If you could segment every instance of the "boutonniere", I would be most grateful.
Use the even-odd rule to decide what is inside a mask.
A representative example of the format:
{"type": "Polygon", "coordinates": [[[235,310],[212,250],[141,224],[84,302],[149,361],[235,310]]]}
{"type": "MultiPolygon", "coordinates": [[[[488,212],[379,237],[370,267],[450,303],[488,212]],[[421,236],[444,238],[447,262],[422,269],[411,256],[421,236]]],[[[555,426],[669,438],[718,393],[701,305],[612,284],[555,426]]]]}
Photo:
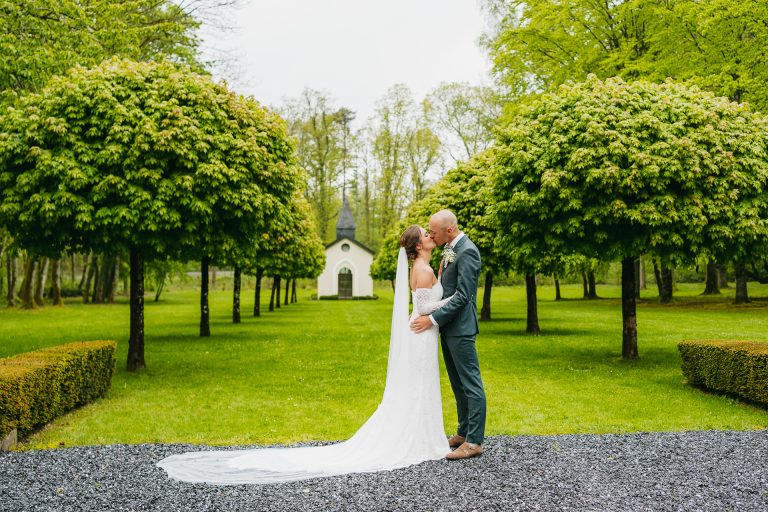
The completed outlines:
{"type": "Polygon", "coordinates": [[[446,244],[446,245],[443,251],[443,257],[446,264],[446,265],[455,262],[456,257],[456,253],[453,249],[453,248],[446,244]]]}

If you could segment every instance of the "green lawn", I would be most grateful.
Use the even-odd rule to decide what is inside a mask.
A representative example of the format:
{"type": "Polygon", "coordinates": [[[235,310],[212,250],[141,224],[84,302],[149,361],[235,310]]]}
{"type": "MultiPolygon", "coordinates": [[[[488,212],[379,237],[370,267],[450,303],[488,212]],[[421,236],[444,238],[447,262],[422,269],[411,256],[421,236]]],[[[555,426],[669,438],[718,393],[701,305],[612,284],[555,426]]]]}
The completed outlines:
{"type": "MultiPolygon", "coordinates": [[[[244,291],[244,323],[231,325],[230,292],[218,291],[212,294],[212,338],[198,338],[198,296],[195,290],[175,290],[164,295],[161,303],[146,303],[146,370],[131,375],[124,370],[129,309],[124,300],[116,305],[83,305],[71,300],[64,308],[47,307],[36,311],[0,310],[0,357],[73,340],[118,339],[118,367],[108,397],[59,419],[28,439],[24,447],[37,448],[90,444],[168,442],[223,444],[268,443],[343,439],[351,435],[376,408],[384,387],[392,297],[390,289],[381,286],[381,301],[309,301],[310,289],[300,293],[300,302],[256,319],[250,316],[252,291],[244,291]]],[[[621,317],[618,286],[598,286],[602,300],[580,301],[580,286],[564,286],[564,296],[574,298],[555,303],[551,286],[539,289],[542,337],[526,336],[524,291],[521,286],[494,289],[494,321],[481,324],[478,349],[488,400],[487,434],[533,434],[662,431],[697,429],[755,429],[768,427],[768,412],[725,397],[703,393],[684,384],[676,343],[683,339],[701,338],[768,339],[768,286],[749,285],[754,303],[739,307],[731,305],[727,297],[700,298],[701,285],[682,285],[672,306],[658,306],[653,289],[639,306],[639,361],[621,361],[621,317]]],[[[455,415],[450,387],[443,371],[444,413],[447,433],[453,430],[455,415]]]]}

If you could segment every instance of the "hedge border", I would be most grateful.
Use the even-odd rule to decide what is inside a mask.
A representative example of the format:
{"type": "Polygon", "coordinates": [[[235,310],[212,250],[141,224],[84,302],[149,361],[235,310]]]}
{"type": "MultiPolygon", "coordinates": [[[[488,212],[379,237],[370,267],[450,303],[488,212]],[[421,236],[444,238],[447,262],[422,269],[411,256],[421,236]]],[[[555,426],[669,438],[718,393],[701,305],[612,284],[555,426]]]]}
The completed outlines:
{"type": "Polygon", "coordinates": [[[0,439],[9,434],[13,429],[17,429],[20,436],[26,435],[57,417],[105,395],[110,386],[116,363],[115,356],[116,342],[108,340],[77,342],[45,348],[37,351],[20,354],[0,360],[0,439]]]}
{"type": "Polygon", "coordinates": [[[768,342],[733,340],[686,340],[677,345],[682,358],[682,370],[691,385],[734,395],[759,405],[768,406],[768,342]]]}

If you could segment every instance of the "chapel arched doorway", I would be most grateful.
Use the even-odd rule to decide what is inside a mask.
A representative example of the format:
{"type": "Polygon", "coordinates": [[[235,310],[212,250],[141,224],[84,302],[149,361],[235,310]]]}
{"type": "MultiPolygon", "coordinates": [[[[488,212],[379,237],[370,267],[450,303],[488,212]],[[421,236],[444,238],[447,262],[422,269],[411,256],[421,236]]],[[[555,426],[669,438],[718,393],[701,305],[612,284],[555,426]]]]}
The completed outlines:
{"type": "Polygon", "coordinates": [[[351,299],[353,295],[353,289],[352,285],[353,281],[353,275],[351,269],[344,267],[339,270],[338,279],[338,295],[339,299],[351,299]]]}

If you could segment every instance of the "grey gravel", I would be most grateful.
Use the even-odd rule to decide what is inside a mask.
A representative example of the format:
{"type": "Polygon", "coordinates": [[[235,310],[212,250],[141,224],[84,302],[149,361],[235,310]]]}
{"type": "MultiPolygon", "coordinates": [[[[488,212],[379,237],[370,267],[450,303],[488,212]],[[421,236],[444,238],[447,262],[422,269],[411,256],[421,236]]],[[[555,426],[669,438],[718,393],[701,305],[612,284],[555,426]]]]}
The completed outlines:
{"type": "Polygon", "coordinates": [[[458,462],[434,461],[394,471],[343,476],[272,485],[218,486],[175,482],[153,464],[170,454],[210,447],[174,444],[115,445],[0,453],[0,511],[291,511],[443,511],[578,510],[601,511],[768,511],[768,430],[740,432],[707,431],[616,435],[500,436],[487,438],[483,457],[458,462]]]}

